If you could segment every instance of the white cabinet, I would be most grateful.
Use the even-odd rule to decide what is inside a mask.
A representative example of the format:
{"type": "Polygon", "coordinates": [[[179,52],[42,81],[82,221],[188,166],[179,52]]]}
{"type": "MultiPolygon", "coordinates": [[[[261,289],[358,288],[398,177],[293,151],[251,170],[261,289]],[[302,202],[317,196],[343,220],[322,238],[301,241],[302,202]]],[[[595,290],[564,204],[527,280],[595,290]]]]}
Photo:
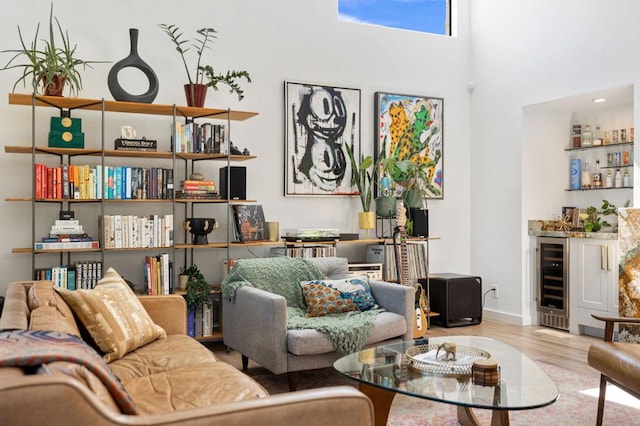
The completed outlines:
{"type": "Polygon", "coordinates": [[[590,314],[596,314],[614,316],[618,315],[618,241],[607,239],[581,238],[572,238],[570,244],[570,286],[574,291],[577,319],[577,323],[580,333],[590,334],[589,328],[604,329],[603,323],[592,318],[590,314]]]}

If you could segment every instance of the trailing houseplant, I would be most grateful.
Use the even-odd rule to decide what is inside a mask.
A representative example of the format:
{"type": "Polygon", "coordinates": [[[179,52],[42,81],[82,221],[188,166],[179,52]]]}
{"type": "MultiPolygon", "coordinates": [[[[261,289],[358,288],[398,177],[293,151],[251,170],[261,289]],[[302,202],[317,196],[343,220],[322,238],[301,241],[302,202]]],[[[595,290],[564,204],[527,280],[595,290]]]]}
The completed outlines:
{"type": "Polygon", "coordinates": [[[18,68],[22,69],[22,74],[13,87],[13,91],[22,82],[23,86],[30,84],[34,93],[39,94],[61,96],[65,83],[70,95],[75,97],[82,88],[81,70],[83,71],[93,63],[100,63],[105,61],[87,61],[76,57],[77,45],[71,44],[68,32],[63,30],[59,21],[53,14],[53,5],[51,5],[49,20],[48,39],[39,39],[39,22],[32,41],[28,44],[24,39],[19,25],[18,32],[22,48],[4,50],[0,53],[10,53],[15,54],[0,70],[6,70],[18,68]],[[61,38],[56,42],[56,33],[61,38]],[[21,58],[24,62],[18,63],[21,58]]]}
{"type": "Polygon", "coordinates": [[[185,299],[189,308],[194,308],[205,305],[211,306],[211,302],[209,297],[211,289],[210,285],[206,281],[202,273],[196,264],[192,264],[194,265],[181,267],[180,271],[180,275],[186,275],[188,276],[185,299]]]}
{"type": "Polygon", "coordinates": [[[184,38],[183,33],[177,25],[171,24],[159,24],[160,28],[166,33],[175,46],[181,58],[187,74],[188,83],[185,87],[188,103],[191,95],[195,94],[196,90],[203,91],[201,102],[194,106],[203,106],[207,87],[210,87],[217,91],[219,83],[227,84],[230,88],[230,93],[235,93],[240,101],[244,98],[244,92],[236,80],[244,78],[247,82],[251,82],[250,76],[247,71],[228,71],[225,73],[216,72],[212,66],[208,65],[202,65],[202,57],[206,49],[210,49],[216,38],[216,31],[212,28],[202,28],[196,32],[200,35],[192,41],[184,38]],[[194,73],[190,72],[187,62],[185,54],[193,48],[195,50],[197,59],[194,73]]]}
{"type": "MultiPolygon", "coordinates": [[[[593,206],[589,206],[586,210],[586,212],[580,214],[580,218],[583,222],[585,232],[599,232],[604,227],[612,227],[613,225],[601,217],[603,216],[617,215],[617,207],[607,200],[603,200],[600,210],[593,206]]],[[[627,201],[624,207],[628,207],[631,202],[627,201]]]]}

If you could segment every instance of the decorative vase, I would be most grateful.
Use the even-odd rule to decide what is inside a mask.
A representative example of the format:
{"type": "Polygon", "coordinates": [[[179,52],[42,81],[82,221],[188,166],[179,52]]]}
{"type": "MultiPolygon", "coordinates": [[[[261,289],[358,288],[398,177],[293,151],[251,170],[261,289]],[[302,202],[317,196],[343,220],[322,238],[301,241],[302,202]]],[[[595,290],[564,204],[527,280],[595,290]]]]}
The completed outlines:
{"type": "Polygon", "coordinates": [[[44,76],[41,79],[42,83],[44,86],[44,96],[57,96],[61,97],[66,79],[64,76],[54,75],[50,84],[46,84],[44,76]]]}
{"type": "Polygon", "coordinates": [[[178,285],[178,289],[181,291],[186,291],[187,283],[188,285],[189,275],[179,275],[178,278],[179,278],[178,285]]]}
{"type": "Polygon", "coordinates": [[[206,94],[207,90],[207,86],[203,84],[185,84],[184,87],[187,103],[188,106],[193,107],[203,107],[205,102],[206,94]]]}
{"type": "Polygon", "coordinates": [[[375,229],[376,225],[376,221],[375,212],[371,211],[367,212],[359,212],[358,216],[359,224],[359,228],[365,230],[365,238],[368,238],[368,233],[370,229],[375,229]]]}
{"type": "Polygon", "coordinates": [[[207,235],[219,226],[215,218],[186,218],[183,223],[183,228],[192,233],[193,235],[193,240],[192,244],[197,245],[208,245],[207,235]]]}
{"type": "Polygon", "coordinates": [[[120,101],[146,103],[152,103],[158,93],[159,86],[157,77],[154,71],[146,62],[142,60],[138,53],[138,29],[132,28],[129,30],[130,36],[130,51],[129,55],[115,64],[111,69],[108,75],[108,87],[114,99],[120,101]],[[118,81],[118,73],[128,67],[136,68],[144,73],[149,82],[149,87],[146,93],[139,95],[133,95],[124,90],[118,81]]]}
{"type": "Polygon", "coordinates": [[[395,216],[396,212],[396,205],[397,199],[392,196],[384,196],[378,198],[375,200],[376,204],[376,214],[381,217],[388,218],[395,216]]]}
{"type": "Polygon", "coordinates": [[[424,197],[422,192],[414,189],[408,189],[405,194],[405,203],[408,208],[423,208],[424,197]]]}

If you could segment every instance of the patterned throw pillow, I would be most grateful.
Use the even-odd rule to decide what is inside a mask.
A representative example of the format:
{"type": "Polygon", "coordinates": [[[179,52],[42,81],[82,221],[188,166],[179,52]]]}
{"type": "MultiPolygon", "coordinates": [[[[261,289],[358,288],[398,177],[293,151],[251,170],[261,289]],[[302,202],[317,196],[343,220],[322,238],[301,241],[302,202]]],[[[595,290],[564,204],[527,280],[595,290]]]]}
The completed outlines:
{"type": "Polygon", "coordinates": [[[322,280],[304,281],[300,283],[307,307],[307,317],[314,317],[347,312],[352,311],[365,311],[377,307],[375,300],[371,292],[367,277],[349,278],[334,280],[322,280]]]}
{"type": "Polygon", "coordinates": [[[109,269],[93,290],[78,290],[72,291],[60,288],[56,289],[72,308],[77,316],[89,332],[97,345],[104,354],[105,361],[110,362],[120,358],[129,352],[158,339],[166,337],[164,329],[154,323],[134,293],[122,278],[113,268],[109,269]]]}

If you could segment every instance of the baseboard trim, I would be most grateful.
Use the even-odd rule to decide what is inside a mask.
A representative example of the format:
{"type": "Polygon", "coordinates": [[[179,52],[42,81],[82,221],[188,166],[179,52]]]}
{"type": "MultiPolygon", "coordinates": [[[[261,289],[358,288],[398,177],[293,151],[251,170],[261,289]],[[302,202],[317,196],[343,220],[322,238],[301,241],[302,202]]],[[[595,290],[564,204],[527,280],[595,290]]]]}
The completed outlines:
{"type": "Polygon", "coordinates": [[[514,314],[497,311],[487,309],[483,309],[483,319],[487,319],[505,322],[506,323],[523,326],[524,325],[530,325],[525,323],[525,321],[522,316],[514,314]]]}

